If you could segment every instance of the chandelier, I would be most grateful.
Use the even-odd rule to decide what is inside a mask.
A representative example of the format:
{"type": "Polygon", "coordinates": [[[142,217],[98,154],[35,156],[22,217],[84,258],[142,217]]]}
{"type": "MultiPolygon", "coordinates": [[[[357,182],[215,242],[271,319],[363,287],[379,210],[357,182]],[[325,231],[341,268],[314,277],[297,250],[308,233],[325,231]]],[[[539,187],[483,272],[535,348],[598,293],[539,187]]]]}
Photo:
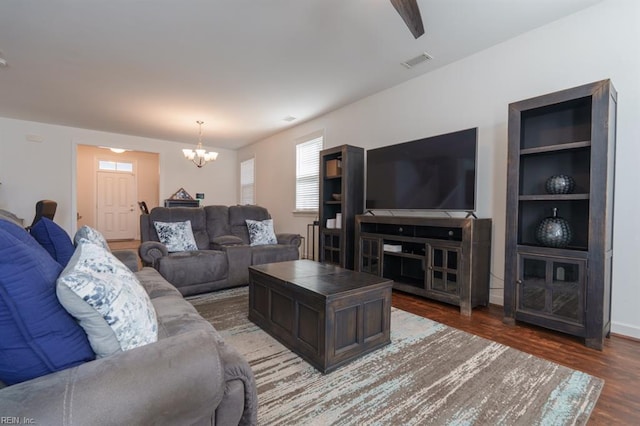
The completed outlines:
{"type": "Polygon", "coordinates": [[[195,121],[199,126],[199,134],[198,143],[195,150],[189,149],[182,149],[183,153],[186,159],[190,160],[199,168],[203,167],[206,164],[211,161],[215,161],[218,156],[218,152],[207,152],[202,146],[202,127],[203,121],[195,121]]]}

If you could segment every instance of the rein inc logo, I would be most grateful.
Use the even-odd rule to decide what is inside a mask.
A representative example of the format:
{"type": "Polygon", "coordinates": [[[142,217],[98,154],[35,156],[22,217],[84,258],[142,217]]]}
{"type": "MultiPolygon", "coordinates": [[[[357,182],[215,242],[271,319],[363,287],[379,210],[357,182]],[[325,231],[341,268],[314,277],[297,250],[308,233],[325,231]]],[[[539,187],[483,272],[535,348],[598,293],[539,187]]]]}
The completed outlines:
{"type": "Polygon", "coordinates": [[[36,424],[35,420],[33,418],[25,417],[0,416],[0,425],[5,425],[3,424],[11,425],[32,424],[36,424]]]}

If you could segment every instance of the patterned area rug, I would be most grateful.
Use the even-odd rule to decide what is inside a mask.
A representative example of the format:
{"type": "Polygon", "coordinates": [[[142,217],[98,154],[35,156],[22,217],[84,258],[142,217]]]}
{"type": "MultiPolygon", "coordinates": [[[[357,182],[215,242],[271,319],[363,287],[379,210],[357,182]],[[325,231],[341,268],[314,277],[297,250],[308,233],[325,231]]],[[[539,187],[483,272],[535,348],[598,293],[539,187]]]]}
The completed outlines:
{"type": "Polygon", "coordinates": [[[235,347],[248,359],[256,378],[259,401],[258,420],[261,425],[367,425],[371,424],[436,425],[570,425],[586,423],[604,384],[603,380],[541,359],[502,345],[400,310],[392,308],[390,345],[355,360],[331,373],[323,375],[247,319],[248,294],[246,287],[195,297],[189,299],[199,312],[219,330],[227,342],[235,347]]]}

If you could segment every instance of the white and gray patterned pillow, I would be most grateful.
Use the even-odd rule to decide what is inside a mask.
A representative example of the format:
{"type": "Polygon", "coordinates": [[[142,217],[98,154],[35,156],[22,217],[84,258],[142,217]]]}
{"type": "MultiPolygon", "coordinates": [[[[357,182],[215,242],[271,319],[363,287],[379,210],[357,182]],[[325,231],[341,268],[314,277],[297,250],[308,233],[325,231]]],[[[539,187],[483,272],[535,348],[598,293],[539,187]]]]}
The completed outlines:
{"type": "Polygon", "coordinates": [[[82,326],[96,355],[102,357],[157,341],[158,334],[156,313],[148,295],[134,274],[112,254],[100,246],[84,239],[79,239],[77,248],[69,262],[58,278],[56,284],[56,293],[61,304],[82,326]]]}
{"type": "Polygon", "coordinates": [[[246,222],[249,234],[250,242],[250,246],[273,244],[277,244],[277,238],[276,238],[273,226],[273,220],[269,219],[262,221],[251,220],[247,219],[246,222]]]}
{"type": "Polygon", "coordinates": [[[164,244],[169,252],[177,252],[198,250],[193,233],[190,220],[182,222],[164,222],[154,221],[154,225],[160,242],[164,244]]]}
{"type": "Polygon", "coordinates": [[[77,231],[74,237],[74,243],[77,247],[80,240],[83,239],[87,240],[102,247],[108,251],[111,251],[106,240],[102,234],[97,230],[86,225],[84,225],[77,231]]]}

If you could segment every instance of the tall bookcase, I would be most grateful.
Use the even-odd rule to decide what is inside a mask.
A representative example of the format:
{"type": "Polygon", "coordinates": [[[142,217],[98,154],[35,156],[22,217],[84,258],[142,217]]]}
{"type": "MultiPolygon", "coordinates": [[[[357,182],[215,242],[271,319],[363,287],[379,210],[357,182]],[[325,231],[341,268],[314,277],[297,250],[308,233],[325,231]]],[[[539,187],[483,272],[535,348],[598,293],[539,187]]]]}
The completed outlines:
{"type": "Polygon", "coordinates": [[[355,215],[363,213],[364,204],[364,148],[342,144],[342,146],[326,149],[320,152],[320,197],[319,216],[320,230],[319,247],[320,261],[337,265],[353,270],[354,265],[355,215]],[[329,218],[337,221],[331,229],[326,225],[329,218]]]}
{"type": "MultiPolygon", "coordinates": [[[[504,298],[505,322],[523,321],[584,338],[586,346],[602,350],[604,337],[610,333],[611,279],[613,248],[612,243],[617,93],[609,80],[604,80],[510,104],[509,109],[505,283],[504,298]],[[572,238],[559,244],[550,244],[539,224],[552,214],[553,208],[569,227],[572,238]],[[574,187],[566,193],[547,189],[546,183],[550,176],[570,176],[574,187]]],[[[570,233],[556,229],[562,237],[570,233]]]]}

